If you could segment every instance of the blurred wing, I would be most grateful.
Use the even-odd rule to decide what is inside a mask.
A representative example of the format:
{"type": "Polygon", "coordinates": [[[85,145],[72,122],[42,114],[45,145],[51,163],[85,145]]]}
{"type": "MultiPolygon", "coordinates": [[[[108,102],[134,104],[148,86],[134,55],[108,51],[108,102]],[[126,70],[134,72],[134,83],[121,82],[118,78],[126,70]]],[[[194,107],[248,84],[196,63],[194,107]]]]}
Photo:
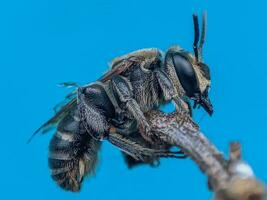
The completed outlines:
{"type": "Polygon", "coordinates": [[[36,134],[40,132],[43,134],[47,133],[57,125],[59,121],[69,114],[70,112],[71,111],[76,108],[77,104],[77,98],[76,100],[77,92],[73,92],[66,96],[66,98],[63,103],[58,104],[58,105],[54,108],[55,112],[54,116],[37,129],[29,139],[27,143],[31,142],[31,141],[36,134]]]}
{"type": "Polygon", "coordinates": [[[77,90],[75,90],[73,91],[67,95],[66,95],[64,100],[59,103],[55,105],[53,109],[55,113],[61,112],[59,111],[66,105],[72,101],[72,100],[77,98],[77,90]]]}
{"type": "Polygon", "coordinates": [[[119,60],[117,62],[113,63],[111,67],[112,67],[111,70],[110,70],[102,76],[98,81],[105,82],[111,79],[112,76],[121,74],[132,67],[135,64],[144,60],[143,57],[139,56],[140,57],[132,56],[134,57],[130,57],[119,60]]]}
{"type": "Polygon", "coordinates": [[[162,54],[160,50],[155,48],[150,48],[146,49],[141,49],[127,54],[116,58],[111,62],[111,69],[98,80],[104,82],[106,81],[111,79],[110,78],[114,75],[118,75],[123,73],[130,68],[135,65],[141,65],[141,62],[147,62],[151,63],[156,62],[162,58],[162,54]]]}

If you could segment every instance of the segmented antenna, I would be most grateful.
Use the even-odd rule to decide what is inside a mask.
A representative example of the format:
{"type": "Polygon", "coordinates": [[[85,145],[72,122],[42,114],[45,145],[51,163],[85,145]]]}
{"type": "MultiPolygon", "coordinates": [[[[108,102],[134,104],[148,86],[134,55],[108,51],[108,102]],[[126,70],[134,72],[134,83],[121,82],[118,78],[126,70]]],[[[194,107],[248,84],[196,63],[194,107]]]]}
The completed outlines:
{"type": "Polygon", "coordinates": [[[195,13],[193,16],[194,30],[194,39],[193,48],[196,59],[198,62],[198,52],[199,54],[198,50],[199,34],[199,28],[198,17],[195,13]]]}
{"type": "Polygon", "coordinates": [[[198,46],[199,38],[199,25],[198,18],[196,14],[193,15],[194,31],[194,39],[193,48],[194,52],[197,62],[203,61],[202,60],[202,53],[203,45],[205,41],[206,33],[206,26],[207,16],[207,12],[204,12],[203,15],[202,19],[202,23],[201,36],[199,45],[198,46]]]}
{"type": "Polygon", "coordinates": [[[202,19],[202,25],[201,38],[199,46],[198,51],[200,58],[199,57],[200,62],[202,59],[202,55],[203,57],[202,52],[203,44],[204,44],[206,36],[206,30],[207,18],[207,14],[206,10],[203,14],[202,19]]]}

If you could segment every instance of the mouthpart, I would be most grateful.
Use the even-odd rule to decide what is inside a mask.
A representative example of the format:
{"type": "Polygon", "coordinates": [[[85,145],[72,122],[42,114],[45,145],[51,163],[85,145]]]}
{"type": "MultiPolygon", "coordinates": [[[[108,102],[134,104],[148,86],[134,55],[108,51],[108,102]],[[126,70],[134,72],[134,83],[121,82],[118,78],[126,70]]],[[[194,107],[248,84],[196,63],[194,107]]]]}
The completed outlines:
{"type": "Polygon", "coordinates": [[[214,112],[212,103],[211,102],[209,98],[207,97],[209,96],[204,96],[204,97],[200,95],[198,95],[197,98],[194,98],[194,104],[193,108],[195,109],[197,106],[199,109],[200,105],[211,117],[213,113],[214,112]]]}

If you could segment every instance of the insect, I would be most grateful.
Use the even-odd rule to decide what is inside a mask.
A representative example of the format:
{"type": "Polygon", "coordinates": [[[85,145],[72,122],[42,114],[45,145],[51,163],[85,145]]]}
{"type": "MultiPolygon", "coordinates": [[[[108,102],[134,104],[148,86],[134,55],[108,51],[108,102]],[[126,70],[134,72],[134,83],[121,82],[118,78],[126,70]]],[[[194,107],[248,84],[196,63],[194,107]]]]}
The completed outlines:
{"type": "Polygon", "coordinates": [[[56,126],[57,130],[50,143],[49,152],[49,165],[52,177],[61,187],[67,190],[76,191],[80,190],[83,178],[93,173],[96,166],[101,141],[107,139],[113,144],[121,149],[124,153],[125,160],[129,167],[135,166],[141,163],[147,163],[152,165],[162,157],[176,157],[181,158],[185,157],[181,151],[176,152],[170,151],[171,146],[158,142],[156,136],[152,134],[149,124],[144,114],[165,104],[171,101],[175,103],[177,109],[181,109],[192,115],[192,107],[189,101],[194,101],[194,108],[202,106],[210,116],[213,112],[213,108],[208,96],[210,85],[210,73],[209,68],[203,61],[202,51],[206,33],[206,15],[204,12],[202,22],[201,36],[200,34],[198,16],[193,14],[194,30],[194,41],[193,46],[194,54],[188,52],[177,46],[169,48],[165,54],[158,49],[153,48],[139,50],[114,59],[111,65],[111,69],[96,81],[87,85],[81,86],[67,97],[67,102],[56,112],[54,116],[37,130],[34,135],[39,132],[47,132],[51,127],[56,126]]]}

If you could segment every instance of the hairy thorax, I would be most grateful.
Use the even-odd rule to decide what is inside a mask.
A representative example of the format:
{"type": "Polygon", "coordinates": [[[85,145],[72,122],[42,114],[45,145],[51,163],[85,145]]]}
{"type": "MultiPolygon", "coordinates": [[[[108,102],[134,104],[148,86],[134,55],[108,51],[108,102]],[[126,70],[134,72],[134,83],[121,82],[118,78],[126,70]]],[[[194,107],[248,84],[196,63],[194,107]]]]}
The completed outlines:
{"type": "Polygon", "coordinates": [[[145,112],[157,107],[162,101],[162,94],[160,90],[159,85],[153,72],[153,69],[145,69],[145,70],[139,66],[135,66],[132,68],[125,74],[128,79],[131,83],[133,91],[134,97],[139,105],[140,105],[142,111],[145,112]]]}

